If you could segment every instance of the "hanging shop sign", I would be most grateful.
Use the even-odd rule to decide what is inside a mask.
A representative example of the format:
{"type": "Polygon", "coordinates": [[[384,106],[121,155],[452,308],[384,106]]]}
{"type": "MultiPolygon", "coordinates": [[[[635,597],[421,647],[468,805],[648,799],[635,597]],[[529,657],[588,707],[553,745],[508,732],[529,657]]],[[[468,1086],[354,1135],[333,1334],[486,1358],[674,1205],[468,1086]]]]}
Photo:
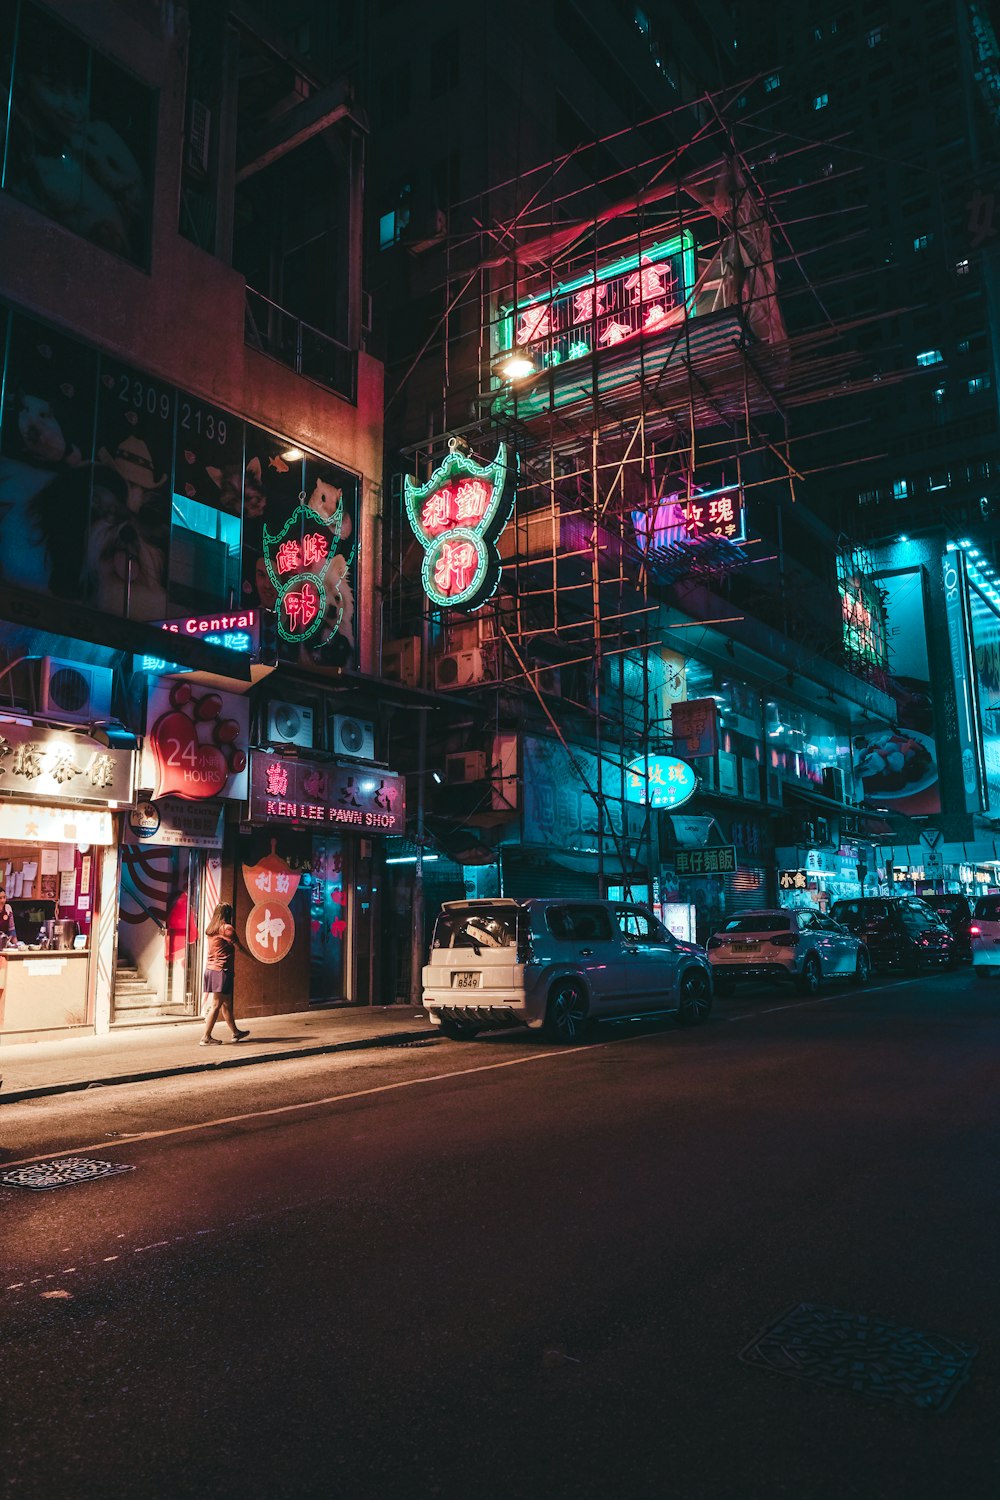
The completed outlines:
{"type": "Polygon", "coordinates": [[[194,801],[213,798],[242,799],[247,795],[249,704],[243,696],[212,691],[202,692],[192,683],[167,677],[151,682],[147,706],[147,731],[140,776],[142,788],[151,789],[154,800],[168,795],[194,801]]]}
{"type": "Polygon", "coordinates": [[[245,936],[247,949],[260,963],[273,964],[280,962],[290,951],[295,939],[295,925],[290,904],[300,884],[301,875],[276,853],[276,840],[272,840],[270,853],[253,866],[243,866],[243,878],[254,904],[247,918],[245,936]]]}
{"type": "Polygon", "coordinates": [[[0,792],[40,798],[54,798],[64,802],[98,802],[111,806],[126,805],[132,802],[133,755],[131,750],[108,748],[89,736],[75,734],[71,731],[0,720],[0,792]]]}
{"type": "Polygon", "coordinates": [[[223,844],[223,809],[216,801],[202,803],[167,797],[159,801],[143,800],[128,812],[125,822],[125,842],[130,845],[147,845],[157,847],[181,847],[207,849],[221,849],[223,844]]]}
{"type": "Polygon", "coordinates": [[[779,889],[783,891],[807,889],[809,880],[815,880],[815,872],[800,868],[793,870],[789,869],[779,870],[778,875],[778,881],[779,889]]]}
{"type": "Polygon", "coordinates": [[[687,763],[675,757],[656,754],[638,758],[629,765],[626,776],[625,795],[628,801],[645,803],[654,808],[675,808],[689,800],[697,788],[697,775],[687,763]]]}
{"type": "Polygon", "coordinates": [[[517,303],[501,307],[499,342],[501,351],[522,351],[538,369],[556,366],[587,357],[595,351],[614,349],[642,333],[648,336],[677,326],[685,316],[687,298],[695,279],[694,238],[686,232],[559,285],[542,295],[525,297],[517,303]]]}
{"type": "Polygon", "coordinates": [[[450,439],[448,455],[423,486],[416,486],[408,475],[405,481],[405,501],[409,523],[425,552],[422,569],[422,582],[425,593],[438,607],[478,608],[495,592],[501,571],[497,540],[510,518],[516,493],[517,459],[502,442],[492,463],[483,467],[473,459],[461,439],[450,439]]]}
{"type": "Polygon", "coordinates": [[[716,490],[702,490],[692,485],[690,496],[686,497],[679,492],[672,492],[651,503],[648,508],[631,512],[637,547],[644,554],[667,552],[679,544],[689,544],[718,539],[740,543],[746,541],[746,507],[742,489],[736,485],[716,490]]]}
{"type": "Polygon", "coordinates": [[[316,826],[353,827],[366,832],[403,834],[405,825],[405,784],[402,777],[388,770],[338,767],[331,764],[254,753],[251,770],[249,805],[251,821],[259,823],[305,823],[316,826]]]}
{"type": "Polygon", "coordinates": [[[67,808],[23,802],[0,802],[0,840],[36,843],[55,843],[108,846],[116,842],[114,821],[111,812],[81,807],[67,808]]]}
{"type": "Polygon", "coordinates": [[[323,490],[318,486],[308,501],[304,490],[299,494],[299,504],[278,532],[272,533],[265,522],[263,529],[264,560],[268,576],[277,596],[275,605],[279,636],[294,645],[308,641],[322,628],[328,638],[339,630],[345,607],[342,591],[336,587],[329,594],[324,580],[337,553],[344,527],[345,516],[342,490],[323,490]]]}
{"type": "Polygon", "coordinates": [[[689,760],[713,756],[718,753],[719,745],[718,722],[718,706],[713,698],[700,698],[674,703],[671,714],[671,728],[674,748],[689,760]]]}
{"type": "Polygon", "coordinates": [[[737,870],[735,845],[724,845],[709,848],[693,849],[678,849],[674,856],[675,872],[678,877],[705,874],[735,874],[737,870]]]}

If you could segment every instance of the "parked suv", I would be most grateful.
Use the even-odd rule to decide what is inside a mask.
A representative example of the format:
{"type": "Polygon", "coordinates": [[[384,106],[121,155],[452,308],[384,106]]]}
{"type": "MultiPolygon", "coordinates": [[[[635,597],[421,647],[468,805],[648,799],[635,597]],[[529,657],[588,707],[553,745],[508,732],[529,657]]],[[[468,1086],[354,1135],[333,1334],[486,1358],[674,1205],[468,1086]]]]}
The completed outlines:
{"type": "Polygon", "coordinates": [[[578,1041],[588,1022],[642,1013],[672,1010],[680,1021],[694,1025],[708,1020],[712,999],[712,974],[703,948],[675,939],[648,909],[622,902],[545,899],[487,899],[445,903],[436,921],[428,962],[422,971],[423,1005],[432,1023],[453,1039],[470,1039],[481,1030],[524,1025],[543,1029],[554,1042],[578,1041]]]}
{"type": "Polygon", "coordinates": [[[955,941],[955,955],[958,962],[970,962],[972,958],[972,931],[973,921],[972,908],[969,901],[963,894],[933,894],[922,897],[926,903],[948,926],[955,941]]]}
{"type": "Polygon", "coordinates": [[[910,972],[923,968],[952,966],[957,960],[955,941],[946,924],[921,898],[910,896],[874,897],[838,901],[832,906],[831,916],[862,938],[868,947],[875,968],[898,967],[910,972]]]}
{"type": "Polygon", "coordinates": [[[971,928],[972,958],[976,978],[986,978],[1000,971],[1000,896],[995,894],[979,897],[975,903],[971,928]]]}
{"type": "Polygon", "coordinates": [[[730,994],[736,981],[771,979],[790,981],[804,994],[816,994],[827,977],[845,978],[862,985],[868,981],[871,965],[866,945],[860,938],[821,913],[798,909],[766,909],[746,912],[731,918],[707,943],[718,995],[730,994]]]}

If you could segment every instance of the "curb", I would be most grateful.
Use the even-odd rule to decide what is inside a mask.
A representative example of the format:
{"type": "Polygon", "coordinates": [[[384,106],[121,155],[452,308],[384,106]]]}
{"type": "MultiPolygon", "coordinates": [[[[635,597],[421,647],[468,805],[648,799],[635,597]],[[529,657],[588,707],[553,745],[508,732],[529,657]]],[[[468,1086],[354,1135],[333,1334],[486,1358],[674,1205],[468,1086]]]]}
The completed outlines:
{"type": "Polygon", "coordinates": [[[437,1031],[426,1027],[419,1031],[401,1031],[381,1036],[359,1038],[286,1050],[252,1053],[241,1051],[237,1057],[212,1060],[205,1059],[172,1067],[153,1069],[22,1089],[0,1094],[0,1109],[5,1104],[36,1098],[143,1081],[231,1069],[303,1057],[312,1057],[348,1051],[385,1048],[439,1037],[437,1031]]]}

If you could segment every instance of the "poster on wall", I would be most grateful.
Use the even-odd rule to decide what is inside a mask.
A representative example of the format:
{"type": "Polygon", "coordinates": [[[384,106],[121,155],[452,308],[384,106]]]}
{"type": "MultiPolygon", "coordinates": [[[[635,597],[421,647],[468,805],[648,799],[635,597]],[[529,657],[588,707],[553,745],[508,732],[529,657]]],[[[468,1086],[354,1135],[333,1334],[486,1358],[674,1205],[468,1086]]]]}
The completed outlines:
{"type": "Polygon", "coordinates": [[[357,655],[353,569],[357,545],[359,480],[330,461],[309,455],[270,434],[247,427],[244,484],[243,593],[245,602],[258,605],[273,624],[277,654],[286,661],[304,660],[339,667],[350,665],[357,655]]]}
{"type": "Polygon", "coordinates": [[[939,812],[941,807],[923,592],[923,576],[920,569],[880,577],[879,584],[886,598],[891,676],[886,687],[896,701],[897,724],[853,737],[853,768],[866,801],[912,815],[939,812]]]}
{"type": "Polygon", "coordinates": [[[153,800],[168,796],[191,800],[214,798],[241,800],[247,796],[248,776],[249,705],[245,697],[203,689],[183,680],[163,677],[151,680],[147,702],[146,733],[140,776],[141,787],[152,792],[153,800]]]}
{"type": "MultiPolygon", "coordinates": [[[[523,742],[523,843],[577,852],[596,852],[598,847],[597,808],[592,792],[597,792],[598,764],[596,755],[574,748],[574,759],[587,781],[576,771],[565,748],[558,741],[526,736],[523,742]]],[[[602,790],[605,801],[604,851],[615,852],[615,835],[634,841],[642,838],[646,815],[644,806],[625,801],[627,771],[605,758],[602,770],[602,790]]]]}

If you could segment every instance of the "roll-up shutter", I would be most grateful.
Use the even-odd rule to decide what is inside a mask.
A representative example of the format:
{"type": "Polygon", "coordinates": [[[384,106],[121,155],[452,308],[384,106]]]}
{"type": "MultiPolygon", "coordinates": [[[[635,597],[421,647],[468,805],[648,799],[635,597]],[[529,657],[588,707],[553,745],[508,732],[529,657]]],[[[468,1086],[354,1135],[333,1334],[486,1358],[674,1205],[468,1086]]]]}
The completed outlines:
{"type": "Polygon", "coordinates": [[[505,850],[503,856],[504,895],[516,899],[557,897],[575,899],[593,899],[599,896],[597,873],[572,871],[547,860],[539,861],[537,856],[525,857],[516,850],[505,850]]]}

